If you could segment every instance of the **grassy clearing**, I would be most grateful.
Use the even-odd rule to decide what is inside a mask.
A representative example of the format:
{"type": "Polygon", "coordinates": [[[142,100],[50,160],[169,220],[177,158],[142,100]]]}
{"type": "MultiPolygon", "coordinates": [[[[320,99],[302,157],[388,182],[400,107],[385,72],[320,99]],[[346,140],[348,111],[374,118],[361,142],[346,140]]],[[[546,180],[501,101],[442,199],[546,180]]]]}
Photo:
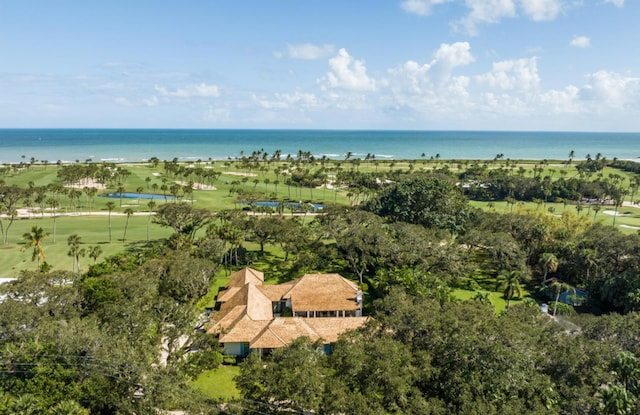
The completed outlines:
{"type": "Polygon", "coordinates": [[[238,375],[240,370],[238,366],[230,365],[222,365],[219,367],[202,373],[190,384],[194,389],[213,399],[220,399],[227,400],[240,397],[240,394],[235,384],[234,377],[238,375]]]}
{"type": "MultiPolygon", "coordinates": [[[[31,261],[32,250],[26,249],[22,235],[30,232],[32,226],[42,227],[49,234],[42,242],[46,262],[52,266],[54,270],[65,270],[72,271],[73,259],[67,255],[69,248],[66,241],[69,235],[76,234],[81,237],[81,249],[99,245],[103,252],[98,259],[98,263],[104,258],[126,250],[132,249],[139,245],[147,243],[147,224],[149,224],[149,235],[151,240],[168,237],[171,231],[158,225],[148,222],[148,217],[132,215],[129,219],[125,241],[123,241],[126,216],[111,216],[111,243],[109,243],[109,233],[108,216],[57,217],[54,242],[54,226],[52,218],[22,219],[14,221],[9,230],[8,245],[0,245],[0,277],[16,277],[22,269],[36,270],[36,262],[31,261]]],[[[80,258],[81,268],[85,270],[94,261],[88,257],[80,258]]]]}
{"type": "MultiPolygon", "coordinates": [[[[503,296],[502,292],[488,291],[484,292],[488,292],[491,303],[495,308],[496,313],[500,313],[506,309],[506,301],[503,296]]],[[[452,295],[453,293],[454,298],[464,301],[472,299],[479,291],[468,290],[464,289],[454,289],[452,295]]],[[[519,298],[515,298],[510,301],[512,306],[521,302],[526,298],[529,297],[529,293],[523,289],[522,292],[522,296],[519,298]]]]}

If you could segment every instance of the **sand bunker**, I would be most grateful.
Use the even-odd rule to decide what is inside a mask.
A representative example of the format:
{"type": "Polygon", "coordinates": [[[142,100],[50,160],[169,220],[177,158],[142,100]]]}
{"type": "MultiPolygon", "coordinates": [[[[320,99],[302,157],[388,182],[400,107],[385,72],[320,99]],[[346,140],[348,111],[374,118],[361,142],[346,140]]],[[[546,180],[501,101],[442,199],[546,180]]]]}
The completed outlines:
{"type": "Polygon", "coordinates": [[[66,185],[64,186],[68,188],[73,188],[82,189],[86,187],[89,188],[95,188],[99,190],[103,190],[107,188],[106,187],[105,185],[98,182],[94,179],[90,178],[84,178],[86,179],[82,179],[78,182],[72,184],[66,185]]]}
{"type": "Polygon", "coordinates": [[[604,210],[603,213],[607,215],[614,216],[630,216],[630,213],[622,212],[618,212],[611,210],[604,210]]]}
{"type": "MultiPolygon", "coordinates": [[[[215,186],[198,183],[192,183],[192,189],[197,190],[217,190],[215,186]]],[[[188,182],[182,181],[177,181],[174,183],[176,183],[182,186],[188,186],[189,184],[188,182]]]]}
{"type": "Polygon", "coordinates": [[[235,172],[223,172],[222,174],[236,176],[251,177],[255,177],[258,175],[254,173],[235,172]]]}

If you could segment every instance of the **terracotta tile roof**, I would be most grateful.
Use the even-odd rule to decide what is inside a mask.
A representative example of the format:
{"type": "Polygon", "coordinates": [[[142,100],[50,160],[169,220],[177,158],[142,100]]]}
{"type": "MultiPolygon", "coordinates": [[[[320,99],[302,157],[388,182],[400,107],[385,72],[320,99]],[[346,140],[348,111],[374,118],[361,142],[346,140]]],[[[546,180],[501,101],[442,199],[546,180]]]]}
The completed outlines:
{"type": "Polygon", "coordinates": [[[296,281],[289,291],[283,295],[283,298],[291,299],[293,311],[325,311],[348,310],[358,310],[360,306],[356,301],[356,295],[358,288],[356,284],[344,278],[338,274],[307,274],[296,281]]]}

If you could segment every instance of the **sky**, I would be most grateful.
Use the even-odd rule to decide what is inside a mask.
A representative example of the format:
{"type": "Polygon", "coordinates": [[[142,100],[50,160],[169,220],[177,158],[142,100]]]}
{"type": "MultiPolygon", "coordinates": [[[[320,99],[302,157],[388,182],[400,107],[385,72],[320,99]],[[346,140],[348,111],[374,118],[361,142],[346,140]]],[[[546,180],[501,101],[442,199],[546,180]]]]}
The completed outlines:
{"type": "Polygon", "coordinates": [[[445,130],[640,131],[640,0],[184,0],[100,0],[0,0],[0,128],[215,128],[445,130]]]}

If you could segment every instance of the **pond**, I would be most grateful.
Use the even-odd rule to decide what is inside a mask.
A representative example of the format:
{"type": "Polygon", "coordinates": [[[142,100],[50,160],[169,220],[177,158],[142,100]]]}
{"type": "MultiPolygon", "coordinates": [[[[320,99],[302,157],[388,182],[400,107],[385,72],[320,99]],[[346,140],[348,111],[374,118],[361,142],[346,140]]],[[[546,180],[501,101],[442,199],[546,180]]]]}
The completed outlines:
{"type": "Polygon", "coordinates": [[[130,193],[124,192],[122,193],[116,193],[100,194],[101,197],[113,198],[138,199],[163,199],[170,200],[175,198],[168,195],[166,196],[161,194],[135,193],[130,193]]]}

